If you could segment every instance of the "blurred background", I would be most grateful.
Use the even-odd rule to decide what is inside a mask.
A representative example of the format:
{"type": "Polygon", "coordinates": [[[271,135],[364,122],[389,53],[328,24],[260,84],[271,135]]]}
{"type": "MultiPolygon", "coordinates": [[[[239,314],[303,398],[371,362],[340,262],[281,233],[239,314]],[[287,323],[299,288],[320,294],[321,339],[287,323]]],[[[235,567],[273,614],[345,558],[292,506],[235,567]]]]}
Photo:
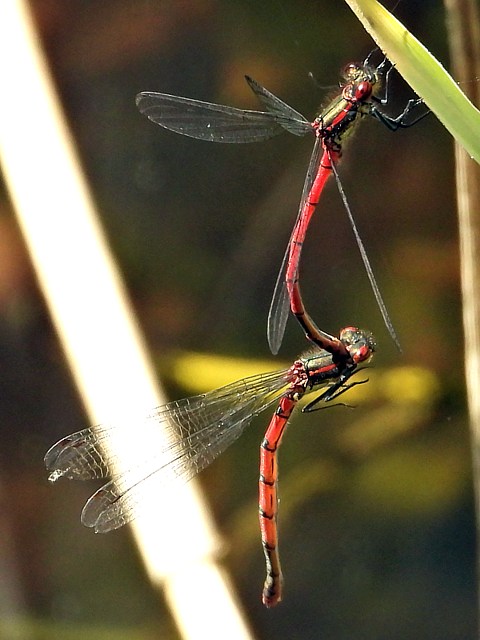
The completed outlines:
{"type": "MultiPolygon", "coordinates": [[[[340,408],[294,417],[280,454],[280,545],[286,582],[284,603],[269,612],[259,602],[264,566],[257,521],[258,447],[270,415],[259,416],[240,441],[201,477],[225,541],[225,559],[257,638],[460,639],[476,637],[475,529],[464,382],[452,139],[432,115],[411,129],[392,133],[375,121],[365,121],[345,150],[340,175],[404,351],[399,354],[384,328],[334,183],[330,183],[309,232],[302,260],[302,289],[307,306],[321,328],[333,334],[350,323],[373,330],[380,346],[365,384],[349,397],[356,410],[340,408]]],[[[373,44],[346,5],[332,0],[285,2],[278,0],[193,0],[186,2],[159,0],[31,0],[31,6],[105,227],[164,385],[171,399],[210,389],[258,370],[260,357],[267,369],[283,368],[308,346],[292,321],[279,357],[270,358],[266,341],[266,319],[273,287],[296,213],[313,140],[286,135],[255,145],[213,145],[178,136],[153,125],[137,112],[133,98],[142,89],[175,94],[252,109],[259,108],[243,77],[247,73],[310,119],[338,85],[340,71],[349,61],[363,61],[373,44]]],[[[15,613],[22,638],[178,638],[162,600],[147,582],[127,530],[97,537],[79,524],[80,507],[97,486],[61,483],[49,488],[42,460],[54,440],[88,425],[39,290],[4,185],[0,193],[0,424],[2,444],[0,451],[0,613],[15,613]]],[[[396,13],[442,62],[448,65],[444,19],[440,2],[403,0],[396,13]]],[[[397,76],[392,79],[389,113],[397,115],[412,94],[397,76]]]]}

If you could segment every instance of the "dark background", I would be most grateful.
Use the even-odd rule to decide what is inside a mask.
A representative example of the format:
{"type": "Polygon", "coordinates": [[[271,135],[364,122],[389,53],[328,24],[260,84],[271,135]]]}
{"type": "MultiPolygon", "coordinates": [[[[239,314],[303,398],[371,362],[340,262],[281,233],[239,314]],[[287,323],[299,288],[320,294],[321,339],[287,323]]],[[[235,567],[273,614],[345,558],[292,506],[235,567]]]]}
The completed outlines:
{"type": "MultiPolygon", "coordinates": [[[[258,638],[289,639],[463,639],[476,637],[475,527],[463,375],[462,335],[452,139],[432,115],[410,130],[391,133],[375,121],[364,122],[347,148],[339,171],[403,348],[400,356],[383,326],[334,184],[329,184],[310,230],[302,261],[302,287],[307,305],[320,327],[333,333],[349,323],[371,328],[380,343],[369,381],[355,396],[356,412],[340,408],[295,418],[281,453],[281,548],[286,579],[285,601],[274,611],[264,610],[259,599],[264,569],[257,525],[258,446],[269,416],[258,418],[239,442],[202,476],[227,544],[226,560],[258,638]]],[[[285,135],[257,145],[214,145],[177,136],[151,124],[136,111],[133,97],[141,90],[159,91],[256,109],[257,105],[242,77],[247,73],[311,119],[349,61],[362,61],[373,45],[347,6],[337,0],[279,1],[32,0],[31,4],[101,217],[162,378],[172,398],[193,393],[187,378],[181,386],[168,375],[168,363],[188,350],[249,358],[269,358],[264,329],[271,293],[296,212],[313,139],[285,135]]],[[[79,524],[80,507],[95,487],[70,484],[48,487],[41,459],[54,440],[87,424],[36,282],[3,186],[0,203],[0,421],[1,575],[0,606],[24,623],[27,638],[177,638],[162,602],[147,583],[127,531],[97,537],[79,524]]],[[[442,3],[403,1],[396,14],[448,66],[442,3]]],[[[272,370],[289,362],[306,346],[300,330],[290,321],[280,360],[272,360],[272,370]]],[[[392,82],[390,112],[396,115],[412,93],[396,76],[392,82]]],[[[194,370],[190,376],[197,386],[203,372],[194,370]]]]}

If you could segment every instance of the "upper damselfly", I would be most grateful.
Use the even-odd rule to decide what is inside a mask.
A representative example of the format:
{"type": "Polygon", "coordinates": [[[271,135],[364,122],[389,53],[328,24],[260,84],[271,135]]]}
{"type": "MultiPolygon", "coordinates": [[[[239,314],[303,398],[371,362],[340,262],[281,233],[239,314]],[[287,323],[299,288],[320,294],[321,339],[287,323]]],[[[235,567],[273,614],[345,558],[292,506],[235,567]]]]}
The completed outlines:
{"type": "MultiPolygon", "coordinates": [[[[63,438],[49,449],[45,456],[45,465],[50,472],[49,479],[53,482],[62,477],[80,480],[111,477],[109,481],[90,497],[82,511],[82,523],[98,532],[107,532],[121,527],[136,517],[147,488],[161,489],[170,482],[188,481],[207,466],[239,437],[255,416],[273,404],[278,403],[260,446],[259,513],[262,541],[266,562],[266,577],[261,600],[269,608],[281,601],[283,582],[277,543],[277,451],[289,418],[299,401],[305,394],[323,386],[328,387],[303,410],[311,410],[320,402],[330,402],[353,386],[367,381],[348,382],[359,369],[358,365],[369,361],[375,349],[374,337],[368,332],[351,327],[342,330],[337,338],[314,327],[314,337],[324,348],[314,347],[285,370],[249,377],[204,394],[168,403],[155,409],[143,420],[147,431],[164,427],[172,434],[167,448],[161,451],[152,450],[148,436],[140,449],[144,454],[133,467],[118,472],[118,454],[110,450],[108,443],[123,426],[101,425],[79,431],[63,438]]],[[[128,437],[141,437],[141,431],[137,431],[128,437]]],[[[147,508],[156,509],[155,504],[149,504],[147,508]]]]}
{"type": "Polygon", "coordinates": [[[388,76],[393,67],[385,59],[376,67],[370,66],[368,57],[363,64],[352,63],[346,66],[339,92],[312,122],[246,75],[247,83],[265,107],[266,111],[245,110],[163,93],[143,92],[137,95],[136,103],[140,111],[152,121],[172,131],[201,140],[228,143],[244,143],[265,140],[286,131],[299,136],[312,132],[316,138],[305,181],[297,217],[277,280],[269,312],[267,333],[270,350],[276,355],[281,345],[288,316],[289,301],[293,314],[298,316],[293,297],[294,284],[298,279],[300,257],[308,226],[328,177],[334,173],[378,305],[385,323],[392,337],[398,345],[398,341],[377,284],[366,252],[355,224],[335,167],[341,156],[343,143],[361,117],[367,115],[374,117],[391,130],[410,126],[425,116],[427,111],[409,121],[409,113],[421,103],[421,99],[410,99],[401,114],[394,118],[384,113],[382,107],[387,103],[388,76]]]}

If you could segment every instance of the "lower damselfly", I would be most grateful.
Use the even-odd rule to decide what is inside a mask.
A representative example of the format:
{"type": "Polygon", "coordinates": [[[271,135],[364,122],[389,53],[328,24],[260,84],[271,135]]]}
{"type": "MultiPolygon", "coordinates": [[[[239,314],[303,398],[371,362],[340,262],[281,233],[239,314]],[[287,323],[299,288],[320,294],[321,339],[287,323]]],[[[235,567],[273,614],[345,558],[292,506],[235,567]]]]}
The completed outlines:
{"type": "MultiPolygon", "coordinates": [[[[92,495],[83,508],[81,520],[84,525],[102,533],[120,528],[138,515],[142,497],[148,489],[161,490],[176,482],[186,482],[208,466],[236,440],[257,415],[272,405],[276,407],[260,446],[259,515],[262,541],[266,562],[266,576],[262,597],[264,605],[271,608],[281,600],[283,580],[278,551],[277,518],[278,505],[277,490],[277,451],[291,414],[303,396],[322,387],[326,388],[303,411],[313,410],[318,403],[329,403],[355,385],[366,381],[351,382],[350,378],[360,370],[359,365],[368,361],[375,351],[375,342],[371,333],[352,327],[343,328],[338,338],[319,330],[305,312],[303,321],[306,330],[323,348],[314,346],[287,369],[245,378],[207,393],[168,403],[154,409],[141,420],[153,429],[166,429],[171,435],[168,445],[163,451],[152,450],[148,437],[141,447],[143,454],[131,468],[118,472],[118,454],[111,451],[107,444],[122,427],[114,424],[87,428],[62,438],[47,451],[45,461],[51,483],[61,478],[86,480],[110,477],[109,481],[92,495]]],[[[133,423],[129,437],[139,438],[133,423]]]]}

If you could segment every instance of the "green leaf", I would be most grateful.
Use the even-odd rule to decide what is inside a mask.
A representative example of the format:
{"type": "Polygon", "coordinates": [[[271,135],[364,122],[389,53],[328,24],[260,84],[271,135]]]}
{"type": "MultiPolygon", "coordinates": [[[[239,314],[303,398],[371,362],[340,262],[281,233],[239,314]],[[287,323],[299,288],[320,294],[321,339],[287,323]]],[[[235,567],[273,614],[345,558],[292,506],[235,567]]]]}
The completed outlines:
{"type": "Polygon", "coordinates": [[[376,0],[346,0],[347,3],[380,48],[394,64],[398,71],[453,136],[465,149],[471,157],[480,163],[480,112],[468,99],[437,59],[391,14],[376,0]]]}

